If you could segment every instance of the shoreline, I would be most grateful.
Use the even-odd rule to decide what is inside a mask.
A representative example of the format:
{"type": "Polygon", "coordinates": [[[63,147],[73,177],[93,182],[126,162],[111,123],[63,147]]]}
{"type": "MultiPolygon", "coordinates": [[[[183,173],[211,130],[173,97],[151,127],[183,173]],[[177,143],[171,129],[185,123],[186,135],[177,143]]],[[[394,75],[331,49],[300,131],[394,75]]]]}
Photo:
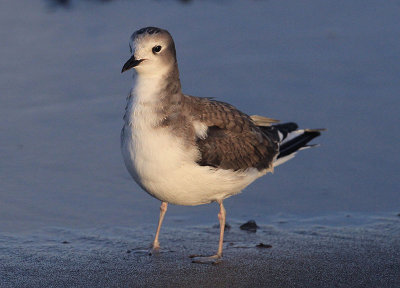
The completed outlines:
{"type": "Polygon", "coordinates": [[[187,228],[164,228],[161,240],[162,249],[159,253],[149,256],[147,246],[151,241],[153,229],[142,227],[135,229],[125,227],[78,230],[55,228],[26,237],[0,235],[0,273],[1,287],[65,287],[193,287],[201,287],[400,287],[400,241],[398,237],[400,230],[400,219],[394,217],[380,220],[368,225],[341,227],[314,225],[282,229],[274,225],[259,224],[260,228],[255,234],[238,229],[238,223],[232,223],[225,237],[223,262],[217,265],[192,264],[188,256],[195,253],[207,254],[215,252],[218,236],[218,228],[210,226],[194,226],[187,228]],[[255,247],[260,243],[266,244],[265,248],[255,247]]]}

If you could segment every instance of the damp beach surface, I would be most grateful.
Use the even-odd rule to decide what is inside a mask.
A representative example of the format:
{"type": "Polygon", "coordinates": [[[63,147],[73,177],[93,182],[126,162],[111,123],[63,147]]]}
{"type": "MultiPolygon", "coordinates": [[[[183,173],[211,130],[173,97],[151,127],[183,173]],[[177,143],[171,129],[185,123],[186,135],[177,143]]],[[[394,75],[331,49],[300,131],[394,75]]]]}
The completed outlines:
{"type": "Polygon", "coordinates": [[[135,228],[119,227],[75,230],[60,228],[49,228],[23,237],[12,235],[1,235],[1,287],[217,287],[398,287],[400,283],[399,271],[400,247],[399,233],[400,217],[376,217],[360,225],[359,221],[367,221],[365,215],[359,215],[362,219],[353,219],[355,216],[344,215],[335,219],[347,224],[343,226],[311,224],[334,219],[304,219],[300,221],[292,219],[271,219],[268,225],[260,225],[256,234],[239,229],[240,223],[232,222],[231,227],[226,233],[223,261],[216,265],[193,264],[188,256],[194,253],[208,253],[216,248],[218,227],[185,225],[182,229],[172,222],[163,231],[163,247],[159,253],[149,255],[148,245],[151,241],[153,235],[147,227],[140,226],[135,228]]]}
{"type": "Polygon", "coordinates": [[[400,92],[400,54],[399,21],[400,7],[395,0],[377,4],[373,1],[306,2],[290,1],[191,1],[185,4],[180,1],[60,1],[22,1],[4,1],[0,11],[1,54],[0,74],[0,287],[40,287],[44,286],[117,287],[131,286],[168,287],[204,286],[227,287],[286,287],[301,286],[400,287],[400,205],[398,171],[400,157],[398,151],[400,92]],[[302,127],[329,129],[316,142],[322,146],[298,154],[294,159],[252,184],[240,194],[224,201],[230,226],[225,235],[224,262],[215,266],[192,264],[188,255],[215,253],[218,241],[217,204],[190,207],[170,206],[160,235],[161,253],[149,256],[147,251],[155,232],[160,203],[143,192],[126,172],[119,149],[119,136],[126,97],[131,86],[132,76],[119,74],[122,66],[129,57],[128,40],[133,31],[149,25],[165,28],[173,35],[177,50],[183,93],[229,102],[248,114],[263,115],[283,121],[295,121],[302,127]],[[258,226],[247,231],[239,228],[251,219],[258,226]]]}

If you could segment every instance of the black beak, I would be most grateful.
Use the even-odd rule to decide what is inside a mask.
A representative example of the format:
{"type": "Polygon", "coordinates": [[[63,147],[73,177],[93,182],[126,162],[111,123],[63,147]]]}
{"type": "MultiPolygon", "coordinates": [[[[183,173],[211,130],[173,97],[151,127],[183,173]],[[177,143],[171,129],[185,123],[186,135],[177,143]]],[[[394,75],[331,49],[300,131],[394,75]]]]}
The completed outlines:
{"type": "Polygon", "coordinates": [[[135,59],[134,54],[124,65],[121,71],[121,73],[122,73],[140,64],[144,59],[138,59],[140,60],[135,59]]]}

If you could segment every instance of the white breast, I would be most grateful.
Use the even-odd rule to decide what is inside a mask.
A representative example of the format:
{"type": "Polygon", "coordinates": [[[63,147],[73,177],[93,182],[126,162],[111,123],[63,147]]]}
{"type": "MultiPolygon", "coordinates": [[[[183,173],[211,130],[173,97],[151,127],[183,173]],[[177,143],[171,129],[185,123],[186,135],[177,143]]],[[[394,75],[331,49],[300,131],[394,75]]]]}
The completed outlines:
{"type": "MultiPolygon", "coordinates": [[[[145,83],[139,83],[128,103],[124,127],[122,133],[121,145],[123,157],[128,170],[136,182],[147,192],[159,200],[178,205],[199,205],[226,198],[239,192],[261,175],[256,169],[250,169],[245,172],[235,172],[231,170],[221,170],[199,165],[195,162],[199,155],[196,146],[186,146],[181,138],[171,133],[168,127],[157,127],[156,125],[160,119],[155,110],[151,100],[155,99],[156,95],[152,95],[152,89],[143,89],[145,83]]],[[[198,122],[194,128],[200,129],[198,122]]]]}

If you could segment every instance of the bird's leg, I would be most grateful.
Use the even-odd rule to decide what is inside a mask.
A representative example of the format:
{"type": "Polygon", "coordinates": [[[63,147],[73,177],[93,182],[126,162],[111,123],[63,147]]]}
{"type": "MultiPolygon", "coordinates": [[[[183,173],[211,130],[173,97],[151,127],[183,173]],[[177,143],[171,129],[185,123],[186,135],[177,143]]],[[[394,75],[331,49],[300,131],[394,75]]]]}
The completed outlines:
{"type": "Polygon", "coordinates": [[[160,246],[158,239],[159,239],[159,235],[162,224],[165,214],[167,210],[168,203],[163,201],[160,207],[160,215],[157,229],[152,249],[156,251],[159,250],[160,246]]]}
{"type": "Polygon", "coordinates": [[[218,202],[220,206],[220,211],[218,215],[218,217],[220,224],[220,236],[218,250],[217,254],[218,258],[221,258],[222,256],[223,244],[224,233],[226,218],[226,211],[223,205],[222,200],[219,202],[218,202]]]}
{"type": "Polygon", "coordinates": [[[220,211],[218,215],[218,217],[220,225],[220,234],[218,250],[216,255],[210,256],[209,257],[199,256],[194,255],[189,257],[193,258],[193,263],[210,264],[217,264],[221,262],[223,247],[223,243],[224,233],[226,218],[226,211],[223,205],[222,200],[221,200],[219,201],[218,202],[220,207],[220,211]]]}

